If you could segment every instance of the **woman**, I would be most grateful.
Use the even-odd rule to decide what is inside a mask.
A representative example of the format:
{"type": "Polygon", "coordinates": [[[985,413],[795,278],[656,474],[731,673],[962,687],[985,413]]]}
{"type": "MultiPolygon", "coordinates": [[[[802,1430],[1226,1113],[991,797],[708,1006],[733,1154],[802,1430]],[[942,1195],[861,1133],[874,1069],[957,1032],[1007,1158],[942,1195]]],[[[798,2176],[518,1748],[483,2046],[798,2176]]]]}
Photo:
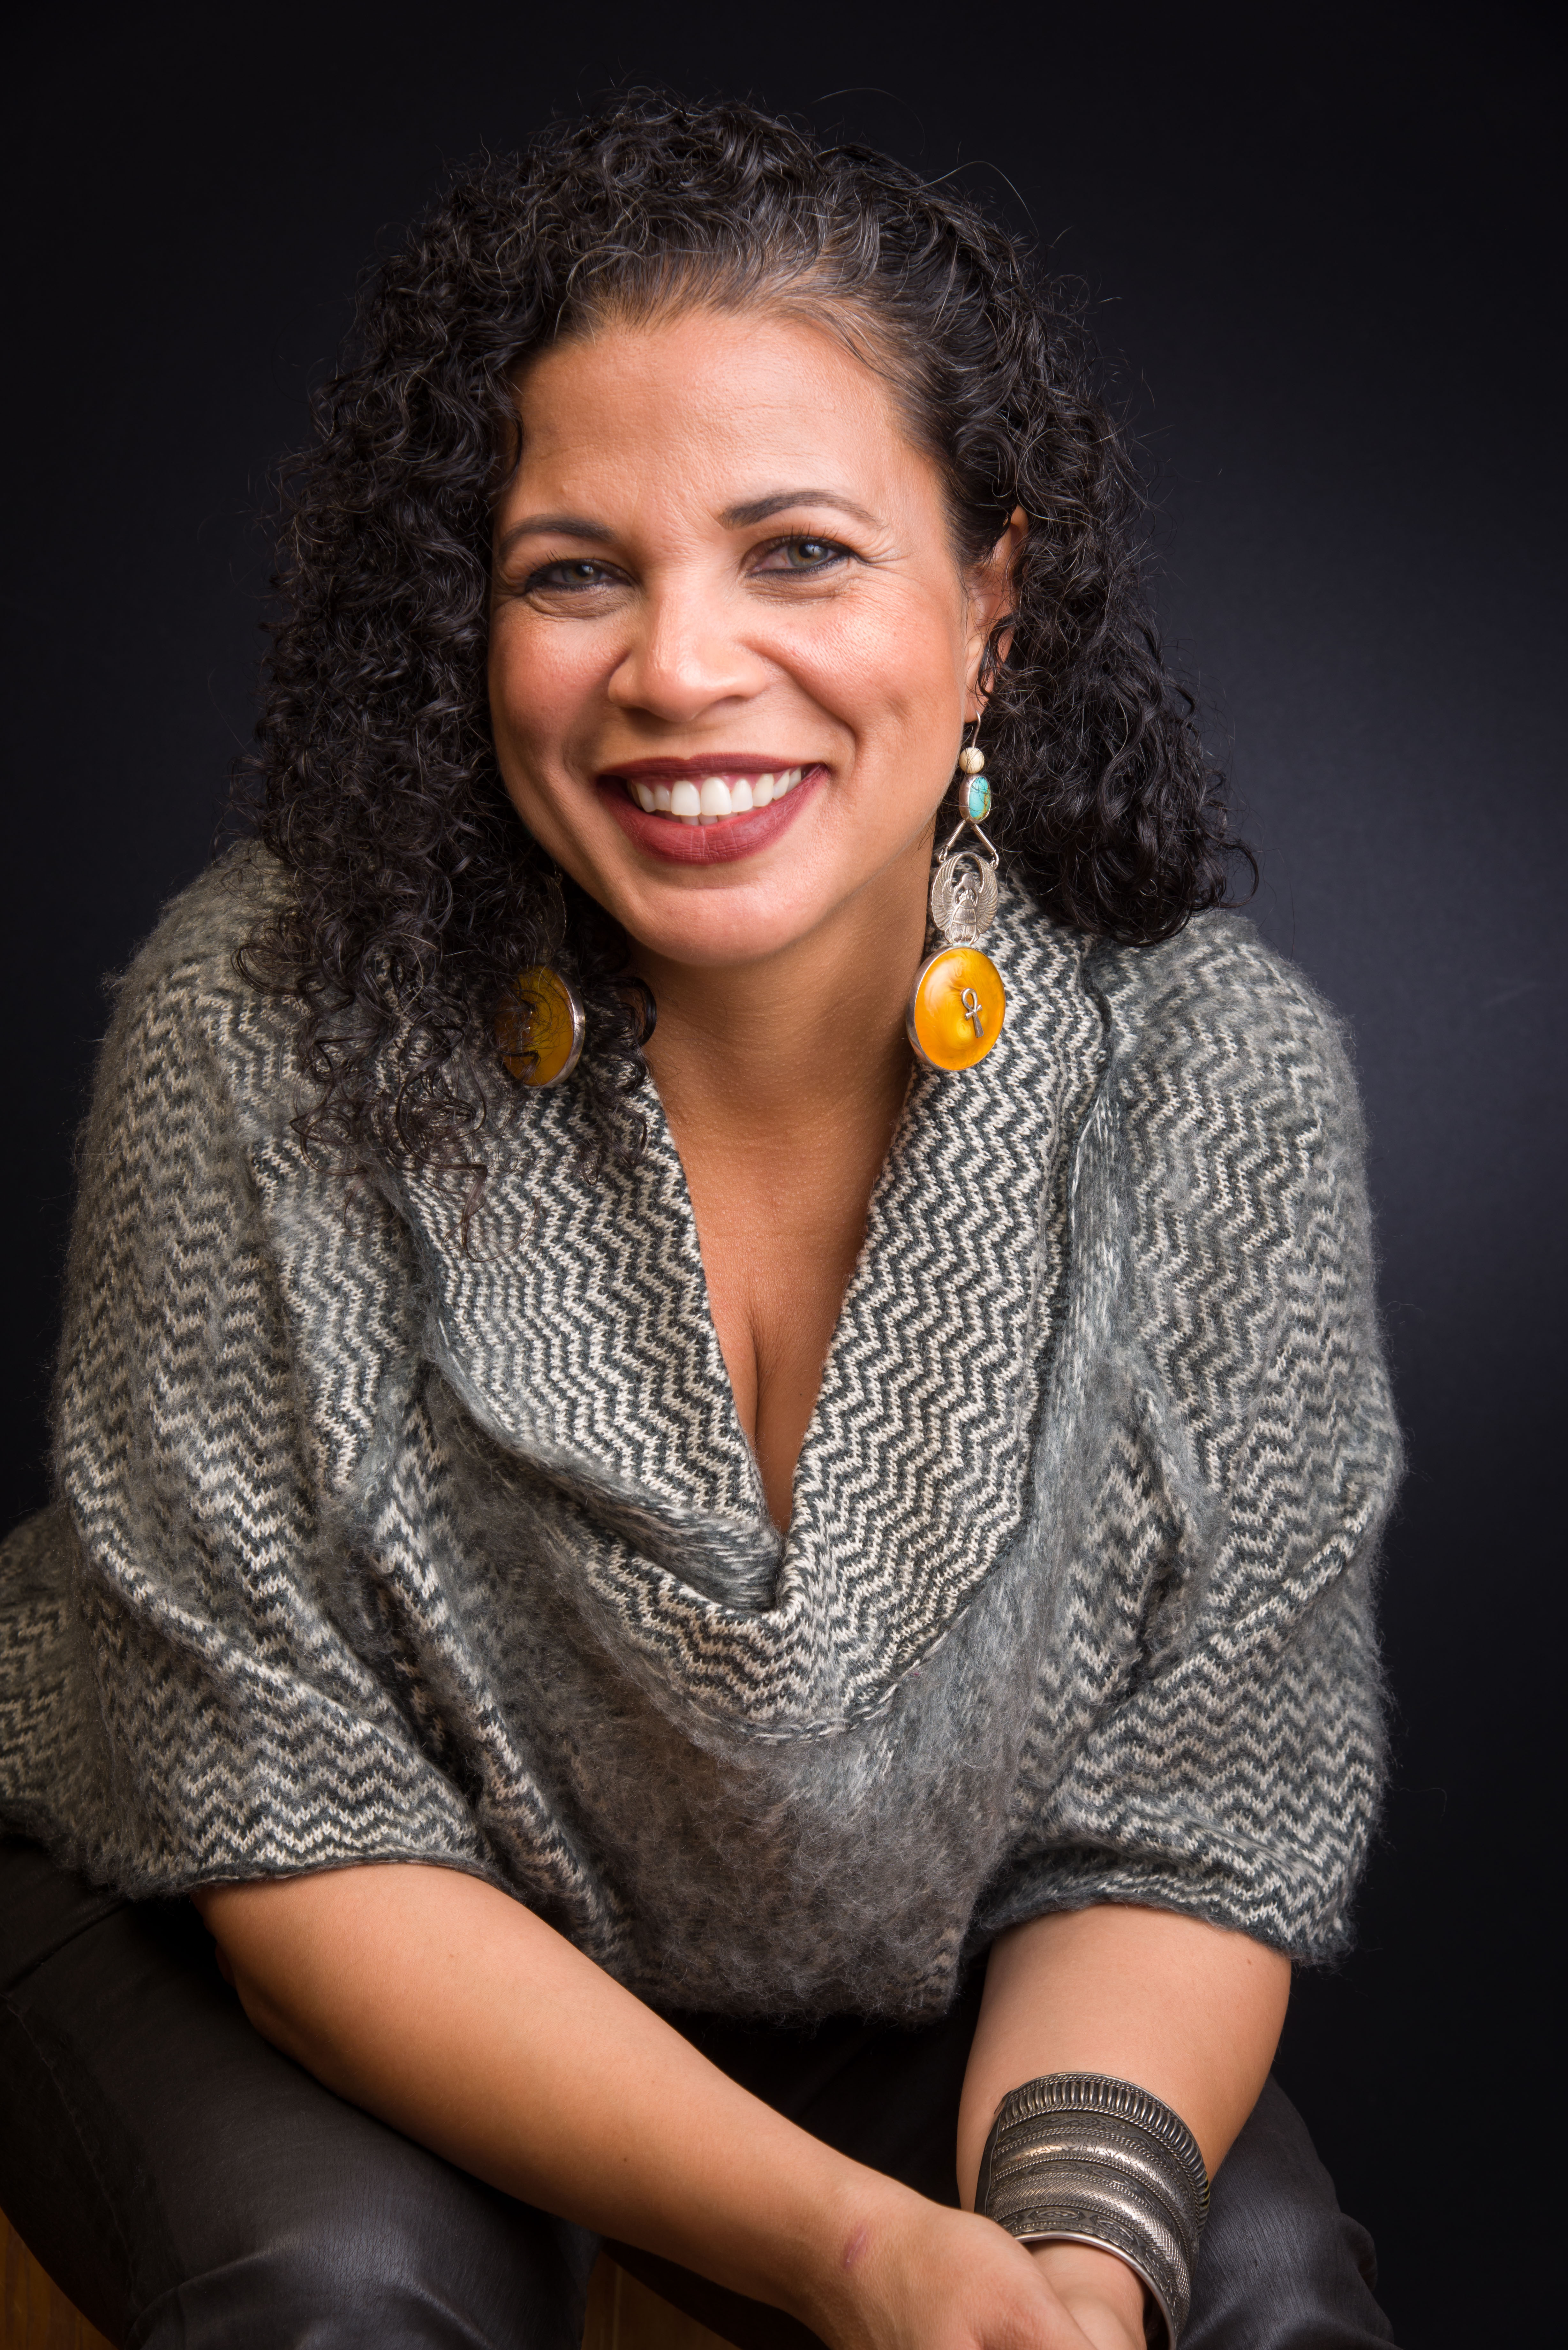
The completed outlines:
{"type": "Polygon", "coordinates": [[[598,2241],[736,2343],[1057,2346],[1381,2342],[1368,2260],[1270,2074],[1292,1962],[1339,1950],[1378,1783],[1379,1723],[1367,1585],[1397,1450],[1373,1321],[1357,1114],[1334,1024],[1296,975],[1222,913],[1226,842],[1210,777],[1137,601],[1130,467],[1065,324],[1008,241],[957,195],[753,114],[638,102],[469,176],[379,277],[292,490],[254,843],[177,900],[122,986],[86,1138],[57,1414],[60,1506],[12,1538],[5,1761],[10,2216],[100,2324],[136,2343],[566,2342],[598,2241]]]}

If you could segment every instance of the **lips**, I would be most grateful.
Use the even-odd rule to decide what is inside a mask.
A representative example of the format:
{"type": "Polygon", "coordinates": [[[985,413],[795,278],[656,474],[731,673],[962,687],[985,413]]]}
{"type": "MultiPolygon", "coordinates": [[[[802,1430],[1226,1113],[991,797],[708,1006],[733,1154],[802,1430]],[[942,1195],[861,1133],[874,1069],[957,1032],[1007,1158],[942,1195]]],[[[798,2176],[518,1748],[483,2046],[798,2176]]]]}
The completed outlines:
{"type": "Polygon", "coordinates": [[[623,829],[641,847],[668,861],[684,864],[726,863],[762,851],[786,830],[828,773],[821,764],[791,767],[738,757],[719,759],[702,766],[670,760],[638,761],[598,778],[597,792],[623,829]]]}

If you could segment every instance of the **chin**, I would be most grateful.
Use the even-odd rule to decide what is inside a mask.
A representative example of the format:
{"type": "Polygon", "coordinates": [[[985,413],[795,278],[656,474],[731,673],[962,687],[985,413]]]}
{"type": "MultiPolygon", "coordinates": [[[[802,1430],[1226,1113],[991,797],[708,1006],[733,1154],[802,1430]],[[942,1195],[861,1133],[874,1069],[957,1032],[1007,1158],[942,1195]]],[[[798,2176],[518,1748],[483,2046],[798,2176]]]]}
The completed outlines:
{"type": "Polygon", "coordinates": [[[640,909],[637,919],[619,918],[631,938],[648,952],[671,963],[703,969],[736,968],[768,960],[795,945],[817,925],[799,912],[769,914],[755,909],[726,909],[721,919],[691,920],[690,906],[671,910],[667,918],[649,917],[640,909]]]}

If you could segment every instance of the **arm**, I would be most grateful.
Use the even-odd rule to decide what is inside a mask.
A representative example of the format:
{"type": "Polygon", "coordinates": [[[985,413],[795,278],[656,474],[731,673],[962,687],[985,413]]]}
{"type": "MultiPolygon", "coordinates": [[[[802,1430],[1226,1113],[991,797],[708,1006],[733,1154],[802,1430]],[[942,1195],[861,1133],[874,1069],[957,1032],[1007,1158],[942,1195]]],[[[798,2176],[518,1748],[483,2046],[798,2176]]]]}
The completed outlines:
{"type": "MultiPolygon", "coordinates": [[[[1052,2071],[1100,2072],[1141,2085],[1187,2121],[1212,2173],[1262,2088],[1284,2011],[1290,1951],[1310,1960],[1342,1948],[1382,1772],[1381,1692],[1370,1605],[1378,1537],[1397,1473],[1398,1442],[1378,1341],[1359,1109],[1338,1035],[1305,984],[1244,933],[1215,921],[1154,953],[1102,964],[1116,1050],[1083,1143],[1077,1255],[1104,1274],[1095,1309],[1130,1351],[1057,1429],[1056,1487],[1106,1500],[1078,1511],[1054,1638],[1046,1646],[1016,1804],[1017,1843],[977,1921],[995,1940],[966,2088],[958,2158],[967,2194],[1002,2095],[1052,2071]]],[[[1037,2251],[1088,2331],[1109,2345],[1137,2340],[1132,2277],[1112,2256],[1059,2247],[1037,2251]]]]}
{"type": "MultiPolygon", "coordinates": [[[[290,1130],[296,1008],[241,983],[234,949],[271,899],[235,884],[250,860],[214,870],[179,901],[128,975],[116,1004],[81,1141],[57,1404],[57,1474],[78,1538],[82,1669],[96,1679],[86,1713],[106,1747],[100,1788],[67,1825],[100,1876],[139,1897],[179,1893],[202,1883],[403,1856],[480,1866],[483,1843],[468,1804],[416,1740],[370,1653],[364,1578],[346,1588],[338,1496],[356,1490],[367,1449],[396,1429],[403,1367],[417,1360],[421,1314],[409,1242],[389,1203],[369,1193],[349,1211],[332,1165],[308,1159],[290,1130]]],[[[81,1738],[63,1711],[39,1768],[74,1771],[81,1738]]]]}
{"type": "MultiPolygon", "coordinates": [[[[1212,2177],[1263,2087],[1282,2024],[1290,1983],[1289,1960],[1249,1939],[1180,1914],[1129,1906],[1103,1906],[1040,1917],[1001,1935],[990,1956],[983,2002],[965,2079],[959,2125],[958,2169],[965,2206],[971,2207],[981,2158],[997,2106],[1009,2090],[1047,2074],[1073,2071],[1105,2074],[1146,2087],[1181,2116],[1195,2135],[1212,2177]]],[[[1040,2246],[1033,2254],[1091,2340],[1111,2345],[1142,2341],[1143,2292],[1136,2275],[1114,2254],[1065,2244],[1040,2246]]]]}
{"type": "Polygon", "coordinates": [[[731,2082],[651,2011],[518,1903],[482,1881],[451,1870],[404,1863],[207,1889],[196,1897],[253,2023],[333,2089],[505,2191],[686,2264],[724,2285],[792,2312],[836,2350],[1082,2350],[1088,2342],[1030,2255],[988,2221],[937,2205],[825,2146],[731,2082]]]}

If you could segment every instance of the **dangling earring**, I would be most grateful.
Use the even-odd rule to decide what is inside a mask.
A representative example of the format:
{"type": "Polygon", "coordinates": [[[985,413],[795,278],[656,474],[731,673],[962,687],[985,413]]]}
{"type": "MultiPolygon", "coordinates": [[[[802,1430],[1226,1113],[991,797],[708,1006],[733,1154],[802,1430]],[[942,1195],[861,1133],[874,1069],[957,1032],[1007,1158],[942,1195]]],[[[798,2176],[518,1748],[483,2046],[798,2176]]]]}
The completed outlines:
{"type": "Polygon", "coordinates": [[[516,973],[495,1016],[494,1032],[501,1064],[514,1078],[535,1090],[545,1090],[563,1082],[574,1071],[582,1053],[586,1032],[584,1008],[576,989],[550,965],[532,965],[516,973]]]}
{"type": "Polygon", "coordinates": [[[991,925],[998,902],[998,856],[980,826],[992,811],[992,796],[981,752],[968,747],[960,753],[961,818],[945,845],[932,878],[929,898],[930,921],[943,941],[920,965],[909,1001],[905,1021],[909,1042],[919,1061],[950,1073],[975,1066],[991,1051],[1002,1027],[1006,995],[996,965],[974,943],[991,925]]]}
{"type": "MultiPolygon", "coordinates": [[[[576,989],[548,962],[521,969],[510,983],[495,1016],[494,1036],[502,1066],[514,1079],[535,1090],[546,1090],[563,1082],[577,1066],[585,1042],[586,1024],[582,1002],[576,989]]],[[[567,918],[565,894],[558,870],[551,870],[544,886],[549,908],[545,921],[547,952],[556,953],[566,934],[567,918]]]]}

